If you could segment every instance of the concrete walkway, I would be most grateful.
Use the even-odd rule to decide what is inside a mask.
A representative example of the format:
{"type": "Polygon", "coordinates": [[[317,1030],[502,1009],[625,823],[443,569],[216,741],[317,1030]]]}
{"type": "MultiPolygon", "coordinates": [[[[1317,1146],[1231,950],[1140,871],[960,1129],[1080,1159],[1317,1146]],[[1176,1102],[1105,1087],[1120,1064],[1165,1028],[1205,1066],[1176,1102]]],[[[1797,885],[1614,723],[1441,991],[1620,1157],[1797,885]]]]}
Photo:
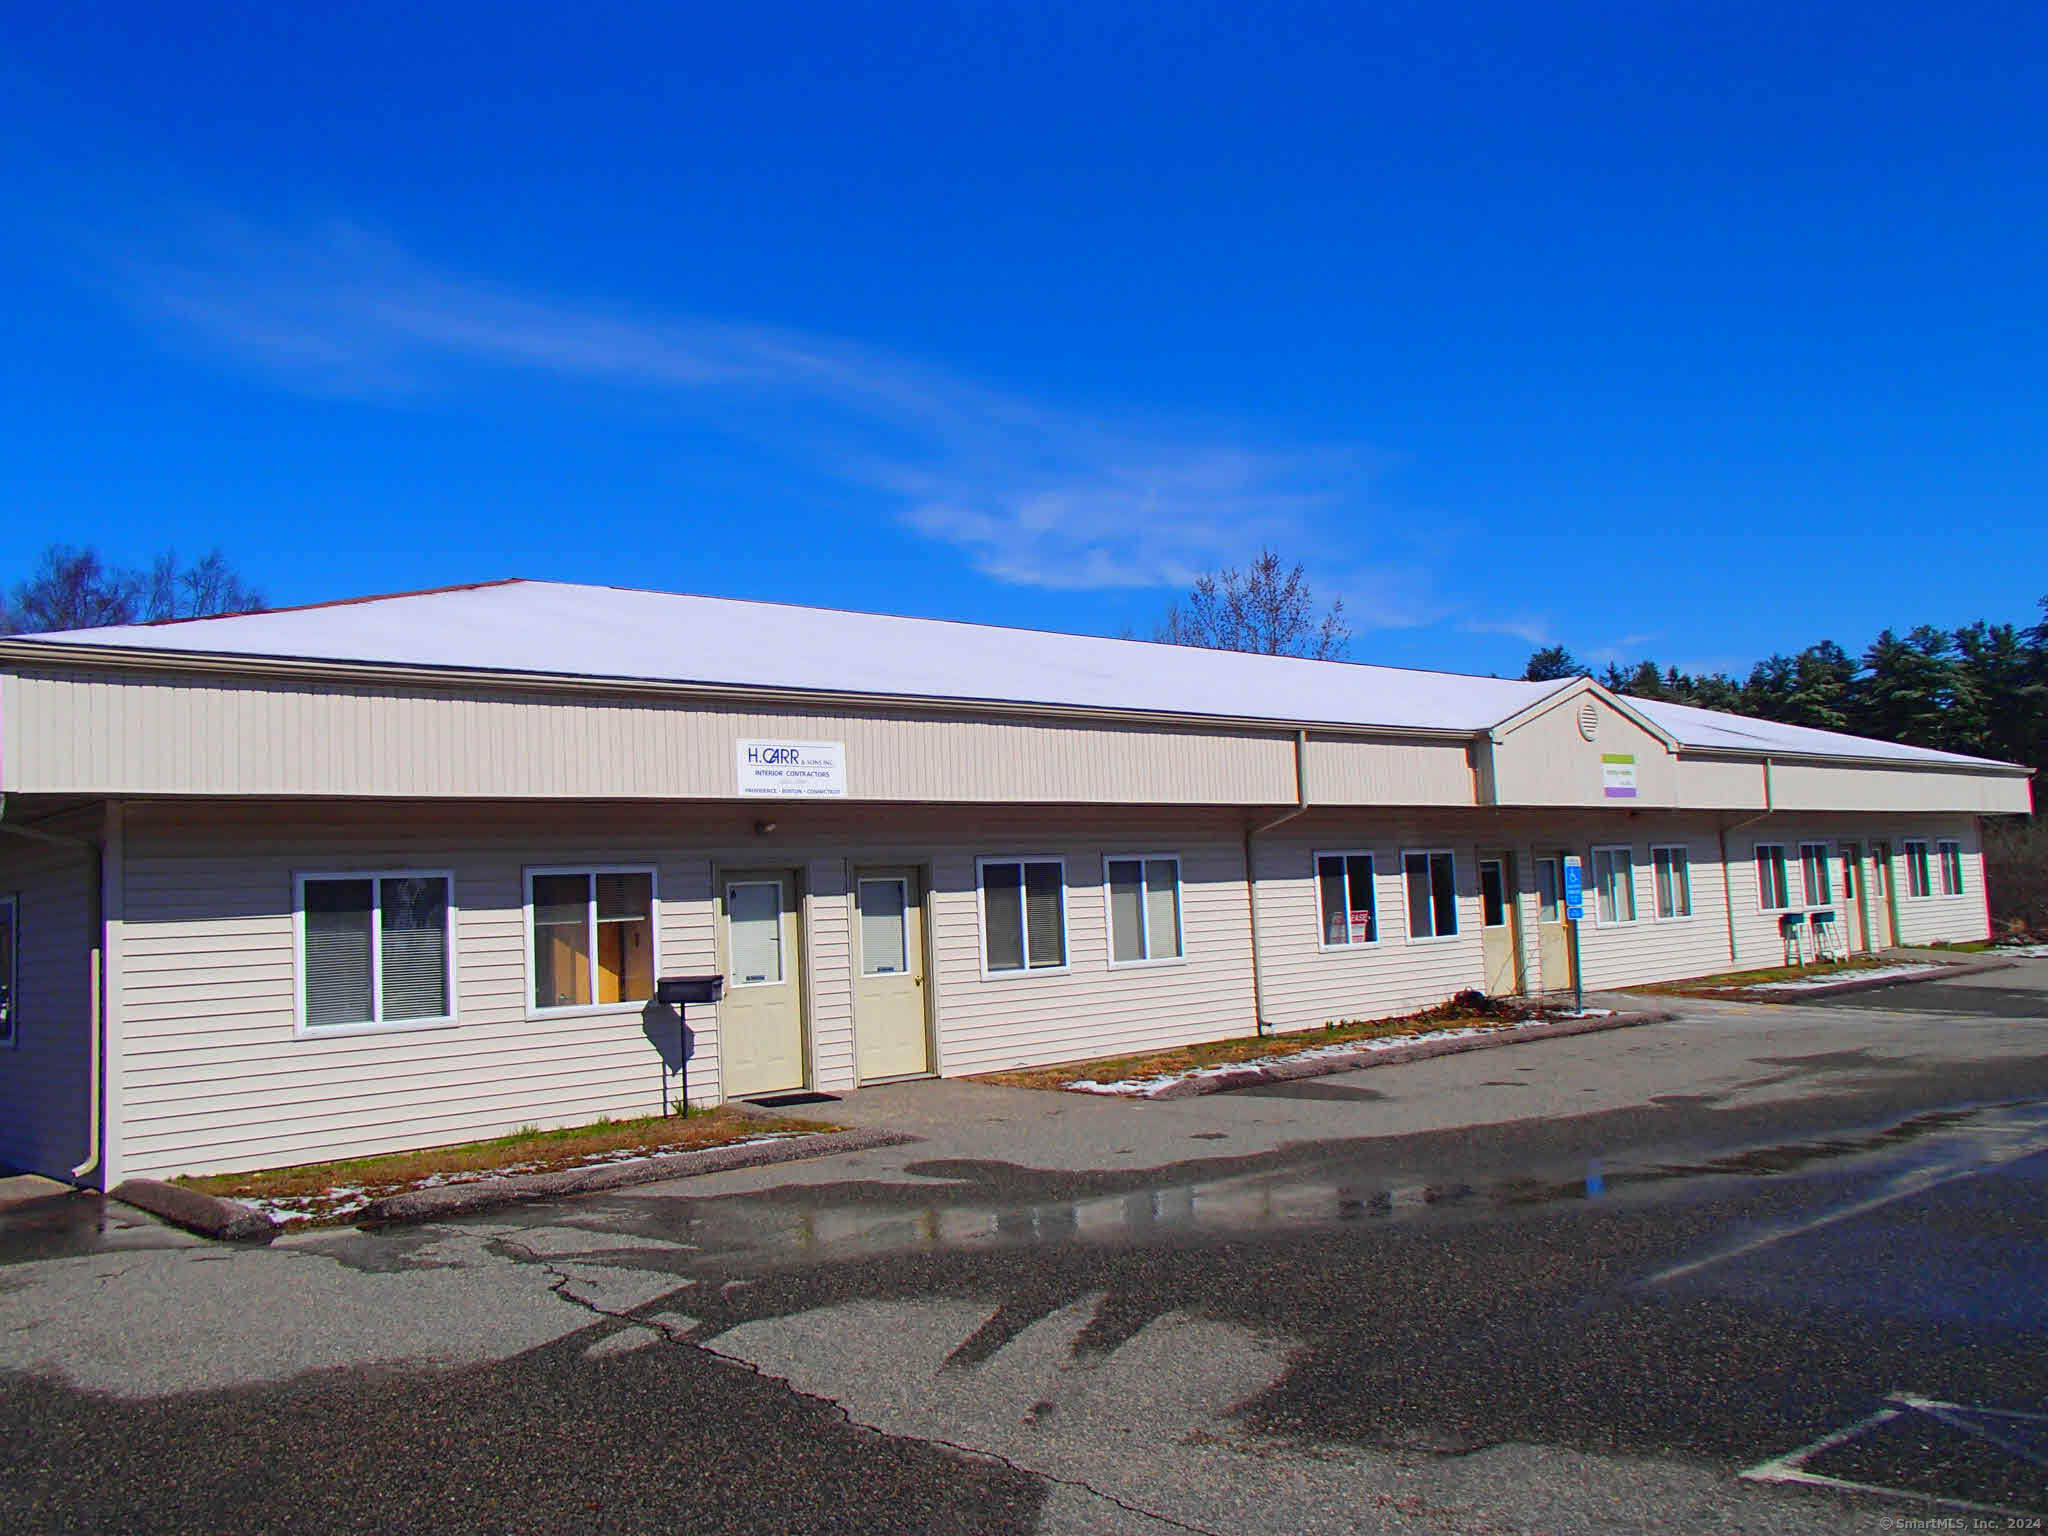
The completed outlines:
{"type": "Polygon", "coordinates": [[[5,1210],[24,1204],[69,1193],[70,1186],[36,1175],[0,1175],[0,1210],[5,1210]]]}
{"type": "MultiPolygon", "coordinates": [[[[1658,998],[1677,1018],[1616,1033],[1562,1039],[1177,1101],[1141,1102],[947,1079],[911,1081],[858,1090],[836,1101],[777,1112],[852,1126],[889,1126],[923,1138],[917,1144],[813,1162],[644,1186],[637,1194],[705,1197],[785,1185],[896,1177],[916,1179],[915,1166],[965,1159],[1057,1171],[1129,1171],[1210,1156],[1251,1156],[1296,1143],[1454,1132],[1512,1123],[1656,1108],[1661,1102],[1738,1109],[1867,1090],[1881,1098],[1885,1081],[1940,1063],[1997,1099],[2004,1066],[2018,1057],[2048,1057],[2048,961],[2022,961],[1995,977],[2018,992],[2041,992],[2041,1007],[2031,1019],[1959,1011],[1930,1028],[1928,1013],[1859,1007],[1860,998],[1812,1006],[1658,998]]],[[[1950,983],[1938,980],[1878,997],[1913,991],[1929,999],[1950,983]]]]}

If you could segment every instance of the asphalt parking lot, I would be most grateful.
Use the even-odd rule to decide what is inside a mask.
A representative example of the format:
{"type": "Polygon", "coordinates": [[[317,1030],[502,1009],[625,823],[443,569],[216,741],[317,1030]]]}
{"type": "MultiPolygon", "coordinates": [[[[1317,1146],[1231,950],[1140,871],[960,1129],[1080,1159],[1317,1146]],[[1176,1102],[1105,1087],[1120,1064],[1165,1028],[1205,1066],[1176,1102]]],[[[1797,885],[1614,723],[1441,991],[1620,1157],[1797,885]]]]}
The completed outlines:
{"type": "Polygon", "coordinates": [[[1100,1104],[936,1082],[878,1091],[819,1112],[919,1129],[920,1145],[674,1183],[422,1228],[304,1235],[256,1251],[209,1248],[140,1224],[98,1235],[80,1205],[34,1233],[0,1226],[0,1520],[9,1530],[1406,1531],[1835,1531],[1965,1510],[2048,1511],[2040,1417],[2048,1412],[2048,964],[1790,1008],[1703,1004],[1672,1024],[1165,1105],[1100,1104]]]}

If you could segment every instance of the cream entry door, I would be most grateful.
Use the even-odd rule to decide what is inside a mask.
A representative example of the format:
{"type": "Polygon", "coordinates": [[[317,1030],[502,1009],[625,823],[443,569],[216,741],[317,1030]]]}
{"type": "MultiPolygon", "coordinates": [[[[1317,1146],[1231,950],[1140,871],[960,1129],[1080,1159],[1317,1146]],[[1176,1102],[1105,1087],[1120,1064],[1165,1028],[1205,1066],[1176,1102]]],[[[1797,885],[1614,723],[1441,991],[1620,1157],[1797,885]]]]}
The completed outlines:
{"type": "Polygon", "coordinates": [[[1872,949],[1884,949],[1893,945],[1896,937],[1896,910],[1890,842],[1879,841],[1872,844],[1868,886],[1868,892],[1873,934],[1872,949]]]}
{"type": "Polygon", "coordinates": [[[1541,987],[1545,992],[1565,990],[1573,985],[1569,923],[1566,917],[1561,856],[1538,856],[1535,860],[1539,903],[1539,964],[1541,987]]]}
{"type": "Polygon", "coordinates": [[[798,1089],[805,1085],[800,947],[794,871],[725,871],[721,877],[726,984],[719,1011],[721,1088],[726,1098],[737,1098],[798,1089]]]}
{"type": "Polygon", "coordinates": [[[1482,855],[1478,861],[1482,911],[1482,944],[1486,978],[1485,989],[1489,996],[1508,995],[1522,991],[1518,914],[1515,910],[1513,864],[1509,854],[1482,855]]]}
{"type": "Polygon", "coordinates": [[[1842,931],[1845,944],[1851,952],[1870,949],[1868,899],[1861,873],[1862,861],[1860,843],[1841,843],[1837,850],[1843,902],[1850,910],[1846,913],[1842,931]]]}
{"type": "Polygon", "coordinates": [[[923,949],[923,887],[918,871],[909,867],[858,870],[854,884],[856,971],[854,1003],[858,1076],[862,1082],[922,1074],[930,1071],[923,949]]]}

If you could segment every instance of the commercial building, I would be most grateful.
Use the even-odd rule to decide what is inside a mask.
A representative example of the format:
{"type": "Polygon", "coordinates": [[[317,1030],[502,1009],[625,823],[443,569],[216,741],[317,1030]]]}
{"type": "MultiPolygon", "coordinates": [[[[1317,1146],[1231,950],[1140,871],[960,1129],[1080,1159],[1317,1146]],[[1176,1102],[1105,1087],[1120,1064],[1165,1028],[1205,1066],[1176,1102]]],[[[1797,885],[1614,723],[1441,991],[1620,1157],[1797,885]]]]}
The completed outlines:
{"type": "Polygon", "coordinates": [[[1980,818],[2030,809],[2026,768],[1611,695],[1593,682],[1527,683],[634,591],[511,582],[258,614],[0,641],[0,1163],[87,1182],[325,1159],[666,1108],[725,1099],[936,1073],[959,1075],[1409,1010],[1467,988],[1528,993],[1572,984],[1562,890],[1568,856],[1585,867],[1584,981],[1604,988],[1781,961],[1789,917],[1851,950],[1986,936],[1980,818]],[[724,1000],[677,1015],[649,999],[656,977],[723,974],[724,1000]]]}

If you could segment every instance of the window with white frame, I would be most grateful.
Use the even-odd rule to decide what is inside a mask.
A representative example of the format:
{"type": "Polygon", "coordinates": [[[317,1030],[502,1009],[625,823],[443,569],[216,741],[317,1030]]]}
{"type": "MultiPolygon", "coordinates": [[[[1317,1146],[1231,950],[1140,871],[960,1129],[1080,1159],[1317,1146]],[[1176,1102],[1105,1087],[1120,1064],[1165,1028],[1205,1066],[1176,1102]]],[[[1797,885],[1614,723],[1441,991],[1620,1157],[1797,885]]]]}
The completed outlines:
{"type": "Polygon", "coordinates": [[[1374,943],[1378,940],[1374,857],[1368,852],[1331,852],[1316,854],[1317,883],[1321,940],[1325,948],[1374,943]]]}
{"type": "Polygon", "coordinates": [[[653,868],[604,866],[569,869],[534,869],[527,871],[527,902],[531,928],[532,1006],[537,1011],[629,1005],[651,1000],[656,969],[655,880],[653,868]]]}
{"type": "Polygon", "coordinates": [[[1172,855],[1114,856],[1105,860],[1105,878],[1108,889],[1112,964],[1129,964],[1182,958],[1183,950],[1179,859],[1172,855]]]}
{"type": "Polygon", "coordinates": [[[1759,843],[1754,848],[1758,908],[1764,911],[1783,911],[1791,907],[1785,850],[1782,845],[1759,843]]]}
{"type": "Polygon", "coordinates": [[[1809,906],[1827,906],[1833,899],[1830,878],[1828,845],[1809,841],[1800,845],[1802,876],[1805,903],[1809,906]]]}
{"type": "Polygon", "coordinates": [[[1943,840],[1937,844],[1941,894],[1945,896],[1959,896],[1964,894],[1962,848],[1959,841],[1943,840]]]}
{"type": "Polygon", "coordinates": [[[1652,846],[1653,874],[1656,919],[1663,920],[1691,917],[1692,913],[1689,867],[1689,851],[1685,846],[1652,846]]]}
{"type": "Polygon", "coordinates": [[[1425,939],[1454,936],[1458,931],[1455,866],[1453,854],[1446,850],[1404,852],[1403,863],[1409,939],[1425,939]]]}
{"type": "Polygon", "coordinates": [[[444,1022],[453,1017],[452,880],[446,872],[395,872],[301,875],[296,881],[301,1026],[309,1032],[340,1028],[444,1022]]]}
{"type": "Polygon", "coordinates": [[[1931,875],[1928,844],[1923,840],[1906,840],[1902,846],[1908,873],[1908,895],[1915,898],[1924,898],[1931,894],[1931,875]]]}
{"type": "Polygon", "coordinates": [[[12,1045],[16,1042],[18,995],[18,901],[13,896],[0,897],[0,1046],[12,1045]]]}
{"type": "Polygon", "coordinates": [[[1632,850],[1627,846],[1605,846],[1592,849],[1597,901],[1597,922],[1602,925],[1626,924],[1636,921],[1632,850]]]}
{"type": "Polygon", "coordinates": [[[1064,863],[1058,859],[982,859],[979,863],[985,969],[991,974],[1065,968],[1067,962],[1064,863]]]}
{"type": "Polygon", "coordinates": [[[1564,902],[1561,860],[1553,857],[1541,857],[1536,860],[1539,912],[1539,922],[1547,925],[1564,921],[1564,902]]]}

